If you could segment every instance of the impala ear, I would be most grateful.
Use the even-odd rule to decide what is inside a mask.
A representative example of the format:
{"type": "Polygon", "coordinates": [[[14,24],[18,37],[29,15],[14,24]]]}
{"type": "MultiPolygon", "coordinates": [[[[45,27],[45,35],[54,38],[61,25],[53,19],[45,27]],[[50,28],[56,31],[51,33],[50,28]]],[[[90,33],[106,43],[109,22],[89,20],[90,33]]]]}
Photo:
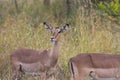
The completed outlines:
{"type": "Polygon", "coordinates": [[[52,27],[45,22],[43,22],[45,28],[51,30],[52,30],[52,27]]]}
{"type": "Polygon", "coordinates": [[[65,24],[64,27],[63,25],[59,32],[60,33],[68,29],[69,28],[69,24],[65,24]]]}

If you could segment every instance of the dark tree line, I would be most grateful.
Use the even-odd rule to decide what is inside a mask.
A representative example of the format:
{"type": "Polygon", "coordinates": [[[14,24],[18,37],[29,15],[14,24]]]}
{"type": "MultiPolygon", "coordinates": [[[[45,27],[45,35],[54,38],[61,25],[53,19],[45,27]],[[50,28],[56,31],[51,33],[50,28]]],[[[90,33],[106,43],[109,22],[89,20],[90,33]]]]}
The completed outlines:
{"type": "MultiPolygon", "coordinates": [[[[86,4],[89,8],[90,7],[90,3],[88,2],[98,3],[100,1],[107,1],[105,2],[110,1],[112,0],[64,0],[64,1],[66,5],[66,11],[67,15],[68,15],[73,12],[75,12],[72,10],[74,10],[80,6],[80,5],[85,6],[86,4]]],[[[17,14],[19,11],[19,9],[18,0],[14,0],[14,2],[17,14]]],[[[52,0],[43,0],[43,4],[46,6],[49,6],[50,5],[50,1],[52,0]]],[[[119,1],[120,3],[120,0],[119,1]]]]}

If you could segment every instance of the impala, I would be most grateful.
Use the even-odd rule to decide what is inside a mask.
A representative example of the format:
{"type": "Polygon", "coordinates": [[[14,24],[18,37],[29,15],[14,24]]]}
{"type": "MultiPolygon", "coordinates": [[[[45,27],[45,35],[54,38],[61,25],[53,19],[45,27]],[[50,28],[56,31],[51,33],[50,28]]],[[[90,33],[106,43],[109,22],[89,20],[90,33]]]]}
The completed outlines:
{"type": "Polygon", "coordinates": [[[96,53],[97,54],[93,53],[83,53],[81,54],[80,54],[74,57],[70,58],[69,63],[69,67],[71,74],[73,80],[86,80],[86,77],[89,76],[90,71],[95,71],[98,76],[102,78],[105,78],[116,77],[117,80],[120,80],[120,55],[115,54],[117,55],[110,54],[96,53]]]}
{"type": "Polygon", "coordinates": [[[58,59],[58,46],[59,42],[60,34],[61,33],[68,29],[69,25],[67,24],[66,24],[60,28],[58,27],[52,27],[45,22],[44,23],[44,27],[49,30],[51,31],[51,35],[50,39],[52,43],[53,41],[53,48],[50,50],[44,49],[46,50],[36,50],[23,48],[15,50],[14,53],[10,55],[10,59],[12,70],[12,80],[20,80],[23,74],[27,74],[34,75],[38,76],[39,75],[41,76],[41,80],[46,80],[46,72],[55,67],[56,64],[58,59]]]}

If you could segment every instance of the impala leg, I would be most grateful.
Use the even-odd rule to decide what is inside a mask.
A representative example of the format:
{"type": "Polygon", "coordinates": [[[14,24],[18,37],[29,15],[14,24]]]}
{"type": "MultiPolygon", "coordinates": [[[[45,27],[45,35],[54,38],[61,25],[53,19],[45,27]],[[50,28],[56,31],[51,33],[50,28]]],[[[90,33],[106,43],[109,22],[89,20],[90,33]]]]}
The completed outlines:
{"type": "Polygon", "coordinates": [[[12,80],[20,80],[22,76],[22,73],[18,71],[12,71],[12,80]]]}
{"type": "Polygon", "coordinates": [[[20,80],[23,74],[19,69],[19,65],[18,67],[12,66],[12,70],[11,74],[12,76],[12,80],[20,80]]]}
{"type": "Polygon", "coordinates": [[[41,80],[46,80],[46,72],[42,72],[44,73],[41,73],[41,80]]]}
{"type": "Polygon", "coordinates": [[[11,76],[12,74],[11,80],[16,80],[16,72],[14,71],[12,71],[11,76]]]}
{"type": "Polygon", "coordinates": [[[12,65],[11,68],[11,80],[18,80],[16,79],[17,77],[17,71],[15,67],[15,66],[12,65]]]}

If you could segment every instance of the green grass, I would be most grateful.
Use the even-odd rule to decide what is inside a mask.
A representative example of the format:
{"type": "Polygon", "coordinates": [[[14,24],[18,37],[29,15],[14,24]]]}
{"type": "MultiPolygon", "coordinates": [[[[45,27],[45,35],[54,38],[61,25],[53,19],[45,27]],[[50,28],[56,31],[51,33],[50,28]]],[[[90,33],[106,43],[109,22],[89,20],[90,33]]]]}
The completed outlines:
{"type": "MultiPolygon", "coordinates": [[[[119,43],[120,38],[119,36],[119,32],[116,38],[115,30],[113,34],[113,29],[110,27],[114,26],[114,23],[98,15],[100,13],[92,8],[90,13],[83,7],[79,8],[76,15],[72,14],[71,15],[71,16],[67,18],[62,16],[66,14],[59,15],[60,12],[61,14],[61,11],[55,11],[53,4],[52,7],[49,11],[49,9],[45,9],[44,6],[39,6],[37,7],[41,7],[40,10],[40,17],[38,14],[39,12],[34,12],[29,14],[29,10],[30,11],[32,7],[26,6],[24,6],[24,9],[27,10],[20,13],[16,17],[9,14],[5,14],[4,18],[4,22],[0,25],[0,79],[3,80],[10,80],[10,70],[9,57],[12,52],[17,49],[22,47],[23,48],[29,48],[38,50],[41,49],[50,49],[52,48],[52,44],[49,40],[50,36],[50,31],[46,30],[41,22],[46,21],[49,23],[54,26],[59,25],[57,26],[62,26],[62,25],[67,22],[71,24],[70,25],[69,30],[61,34],[61,38],[60,43],[58,67],[57,66],[56,80],[70,80],[70,76],[68,68],[68,60],[72,57],[76,55],[81,53],[94,52],[98,52],[116,54],[120,52],[120,46],[116,43],[119,43]],[[38,27],[33,27],[30,23],[32,20],[32,23],[36,22],[37,18],[38,15],[40,18],[41,16],[40,21],[38,19],[37,26],[38,27]],[[31,17],[28,16],[32,15],[31,16],[31,17]]],[[[25,76],[22,80],[26,80],[29,76],[25,76]]],[[[61,7],[60,10],[62,10],[61,7]]]]}

